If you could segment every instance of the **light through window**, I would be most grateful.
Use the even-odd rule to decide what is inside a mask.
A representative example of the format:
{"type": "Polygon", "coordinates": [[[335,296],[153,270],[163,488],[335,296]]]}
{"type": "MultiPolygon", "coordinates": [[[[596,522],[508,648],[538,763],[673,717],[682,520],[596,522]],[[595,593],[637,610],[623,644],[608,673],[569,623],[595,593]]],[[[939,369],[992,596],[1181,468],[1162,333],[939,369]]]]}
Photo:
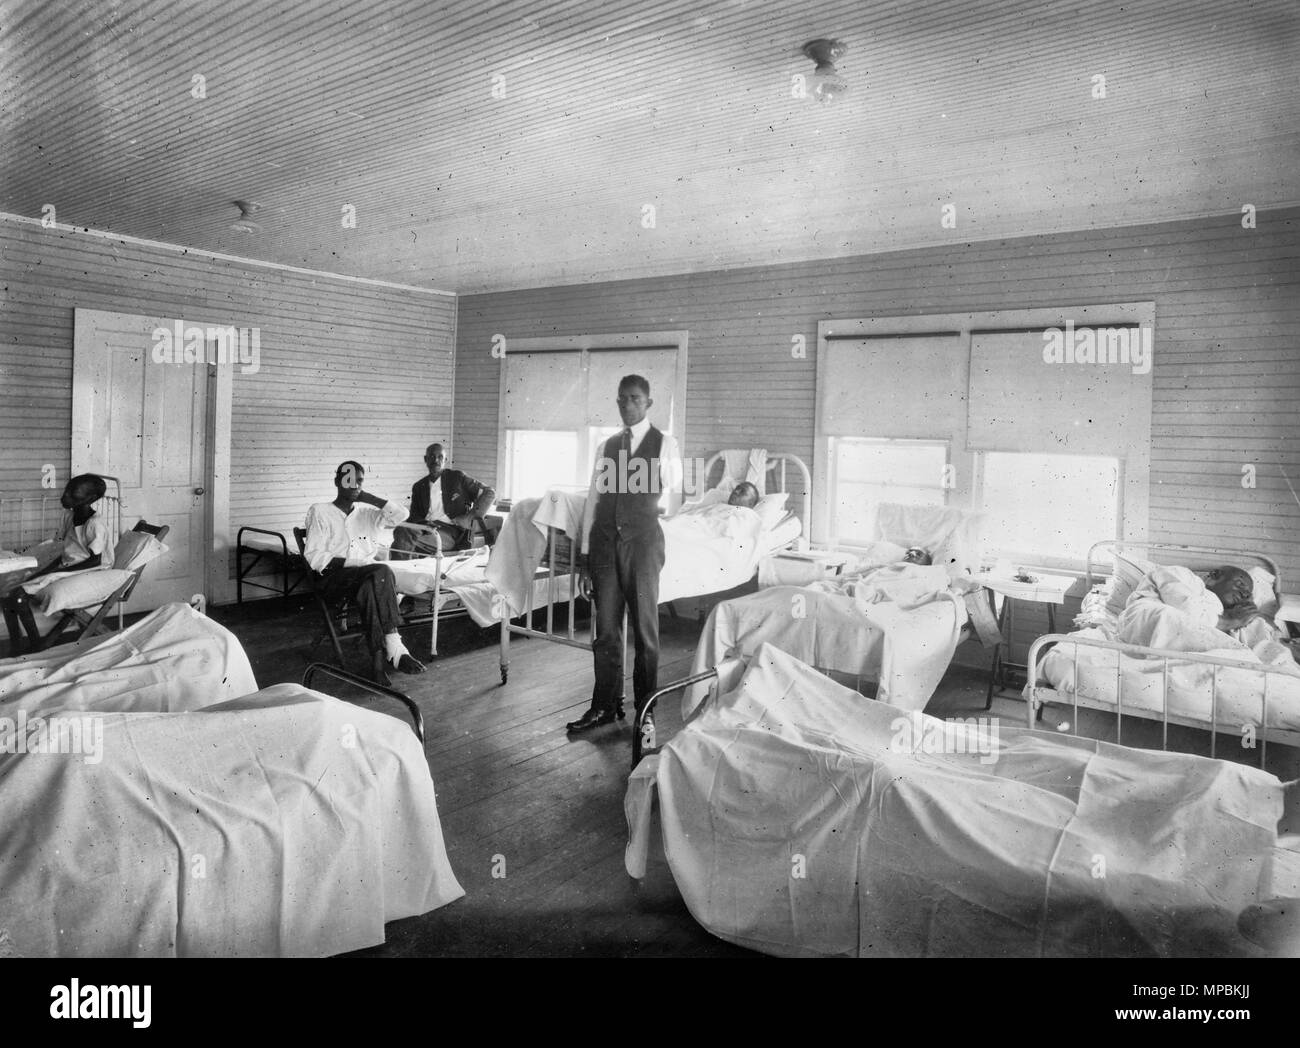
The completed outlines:
{"type": "Polygon", "coordinates": [[[948,449],[946,442],[930,441],[842,438],[831,439],[832,487],[832,538],[841,543],[865,543],[875,539],[876,509],[881,502],[941,506],[946,503],[945,477],[948,449]]]}
{"type": "Polygon", "coordinates": [[[983,481],[981,487],[981,507],[985,515],[983,529],[985,551],[993,556],[1019,560],[1030,559],[1046,565],[1084,563],[1089,547],[1098,540],[1119,537],[1120,505],[1120,470],[1117,458],[1085,456],[990,452],[983,456],[983,481]]]}

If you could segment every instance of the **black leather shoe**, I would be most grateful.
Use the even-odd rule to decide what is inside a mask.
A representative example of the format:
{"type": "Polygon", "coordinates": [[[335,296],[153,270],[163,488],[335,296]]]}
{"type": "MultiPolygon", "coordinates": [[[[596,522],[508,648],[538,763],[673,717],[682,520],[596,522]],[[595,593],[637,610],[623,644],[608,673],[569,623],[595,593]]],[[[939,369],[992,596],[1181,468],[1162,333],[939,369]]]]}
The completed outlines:
{"type": "Polygon", "coordinates": [[[612,723],[615,719],[615,711],[611,709],[598,709],[592,706],[579,720],[566,724],[566,731],[572,734],[577,734],[588,731],[597,727],[612,723]]]}
{"type": "Polygon", "coordinates": [[[419,674],[424,672],[426,667],[408,653],[403,653],[400,657],[395,667],[399,672],[407,674],[419,674]]]}

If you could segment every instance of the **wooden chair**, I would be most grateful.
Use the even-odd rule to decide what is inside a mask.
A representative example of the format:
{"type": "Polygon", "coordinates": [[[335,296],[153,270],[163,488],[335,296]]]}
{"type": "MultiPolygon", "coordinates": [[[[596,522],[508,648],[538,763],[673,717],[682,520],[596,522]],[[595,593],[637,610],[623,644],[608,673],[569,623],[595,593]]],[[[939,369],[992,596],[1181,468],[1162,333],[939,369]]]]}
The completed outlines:
{"type": "MultiPolygon", "coordinates": [[[[41,651],[59,642],[63,637],[65,631],[75,623],[81,627],[69,640],[75,641],[109,632],[109,627],[105,621],[110,612],[117,609],[121,625],[122,605],[129,599],[149,562],[145,562],[132,569],[130,576],[105,599],[100,603],[80,608],[66,610],[50,632],[35,640],[29,647],[28,651],[41,651]]],[[[153,526],[142,519],[130,530],[136,534],[148,534],[162,543],[169,531],[169,525],[153,526]]],[[[115,546],[115,561],[118,552],[115,546]]]]}
{"type": "MultiPolygon", "coordinates": [[[[325,625],[326,631],[320,634],[312,644],[313,651],[328,637],[332,643],[339,667],[347,669],[341,646],[341,637],[349,631],[347,625],[349,602],[346,596],[332,605],[325,596],[323,579],[319,573],[311,569],[309,564],[307,570],[308,583],[325,625]]],[[[293,533],[301,557],[305,560],[306,529],[302,527],[293,527],[293,533]]]]}

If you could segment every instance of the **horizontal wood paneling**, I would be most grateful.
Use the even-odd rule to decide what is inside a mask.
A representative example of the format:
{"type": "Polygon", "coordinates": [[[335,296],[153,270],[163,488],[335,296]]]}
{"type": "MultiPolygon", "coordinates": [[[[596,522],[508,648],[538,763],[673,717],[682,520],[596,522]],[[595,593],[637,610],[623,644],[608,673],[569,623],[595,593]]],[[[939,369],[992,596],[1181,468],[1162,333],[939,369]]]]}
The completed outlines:
{"type": "Polygon", "coordinates": [[[219,260],[202,255],[0,221],[0,267],[3,289],[0,340],[0,493],[38,491],[41,465],[53,463],[62,482],[69,471],[74,308],[88,308],[261,327],[260,371],[233,375],[230,519],[233,529],[248,524],[285,531],[302,521],[309,503],[333,497],[332,470],[343,459],[356,458],[368,467],[367,487],[403,501],[422,468],[424,445],[451,436],[455,298],[219,260]]]}
{"type": "Polygon", "coordinates": [[[812,458],[816,324],[823,319],[1029,308],[1140,300],[1156,302],[1151,483],[1151,539],[1195,544],[1255,542],[1277,556],[1292,590],[1300,593],[1300,509],[1285,480],[1300,485],[1300,208],[1259,212],[1257,229],[1243,230],[1239,215],[861,256],[847,259],[462,297],[459,304],[456,387],[456,449],[459,466],[487,479],[495,472],[498,362],[490,354],[493,333],[514,337],[677,328],[689,330],[687,455],[702,455],[724,447],[762,445],[812,458]],[[807,359],[792,358],[791,337],[805,336],[807,359]],[[1242,488],[1244,465],[1256,469],[1256,487],[1242,488]]]}

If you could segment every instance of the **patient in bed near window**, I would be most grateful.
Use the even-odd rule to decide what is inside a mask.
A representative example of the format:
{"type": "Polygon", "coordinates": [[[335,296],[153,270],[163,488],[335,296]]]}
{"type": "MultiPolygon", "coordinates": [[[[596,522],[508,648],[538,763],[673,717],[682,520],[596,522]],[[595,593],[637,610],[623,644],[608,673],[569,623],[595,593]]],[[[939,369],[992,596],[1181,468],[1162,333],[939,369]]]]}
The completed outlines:
{"type": "Polygon", "coordinates": [[[1128,599],[1118,623],[1118,639],[1123,642],[1180,651],[1209,651],[1249,649],[1264,662],[1295,665],[1290,651],[1278,641],[1278,633],[1253,601],[1254,581],[1248,572],[1236,566],[1224,565],[1198,574],[1182,566],[1159,566],[1148,572],[1128,599]]]}

